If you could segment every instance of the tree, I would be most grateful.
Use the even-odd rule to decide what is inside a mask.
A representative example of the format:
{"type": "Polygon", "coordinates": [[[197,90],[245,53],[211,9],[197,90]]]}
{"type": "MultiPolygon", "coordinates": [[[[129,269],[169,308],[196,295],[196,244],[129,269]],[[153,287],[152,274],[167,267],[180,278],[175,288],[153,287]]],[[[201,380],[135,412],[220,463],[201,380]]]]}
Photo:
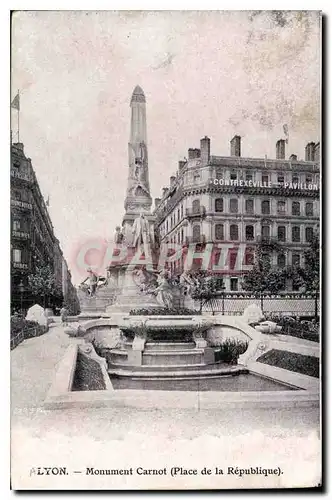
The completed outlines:
{"type": "Polygon", "coordinates": [[[308,249],[304,253],[304,268],[298,268],[297,272],[302,283],[306,290],[306,291],[311,292],[319,293],[320,285],[320,246],[319,237],[316,231],[311,241],[308,249]]]}
{"type": "Polygon", "coordinates": [[[305,288],[305,291],[313,293],[315,296],[315,320],[318,321],[318,302],[320,287],[320,244],[318,232],[316,231],[313,235],[309,248],[304,252],[304,267],[299,267],[296,269],[294,278],[297,279],[300,285],[305,288]]]}
{"type": "Polygon", "coordinates": [[[319,236],[315,232],[308,248],[304,253],[304,266],[289,266],[284,270],[285,278],[292,280],[294,284],[308,292],[319,294],[320,282],[320,253],[319,236]]]}
{"type": "Polygon", "coordinates": [[[56,284],[54,274],[52,268],[48,265],[43,266],[41,265],[37,265],[34,273],[28,276],[28,283],[29,291],[36,299],[41,301],[44,308],[49,306],[50,298],[59,296],[60,291],[56,284]]]}
{"type": "Polygon", "coordinates": [[[224,289],[224,285],[223,280],[220,276],[214,275],[206,271],[199,270],[193,273],[191,277],[195,283],[195,285],[191,293],[193,299],[199,300],[200,304],[200,311],[202,311],[204,305],[209,306],[214,314],[214,305],[215,300],[220,294],[224,289]]]}
{"type": "Polygon", "coordinates": [[[262,242],[256,247],[255,263],[254,267],[244,276],[243,283],[243,287],[245,290],[253,292],[260,295],[265,292],[277,293],[285,288],[285,270],[281,269],[272,269],[270,263],[269,256],[273,251],[280,252],[282,247],[278,243],[272,242],[262,242]]]}
{"type": "Polygon", "coordinates": [[[288,266],[282,269],[271,269],[271,267],[264,257],[267,253],[278,252],[282,251],[282,247],[277,243],[261,243],[257,246],[256,255],[256,261],[253,269],[244,276],[243,285],[244,289],[261,295],[265,292],[276,293],[284,289],[286,280],[292,280],[293,284],[300,288],[304,288],[306,292],[315,293],[315,316],[317,319],[318,313],[318,298],[320,283],[320,249],[318,232],[315,232],[309,247],[304,253],[304,266],[288,266]]]}

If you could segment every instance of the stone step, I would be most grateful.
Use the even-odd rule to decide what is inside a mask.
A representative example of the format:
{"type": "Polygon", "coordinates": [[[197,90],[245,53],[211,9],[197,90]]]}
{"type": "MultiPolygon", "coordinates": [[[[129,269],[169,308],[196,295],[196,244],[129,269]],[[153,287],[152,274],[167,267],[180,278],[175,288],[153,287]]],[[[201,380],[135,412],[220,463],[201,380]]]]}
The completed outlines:
{"type": "Polygon", "coordinates": [[[190,378],[203,378],[221,376],[234,376],[243,373],[249,373],[248,369],[241,366],[219,366],[216,368],[211,365],[205,366],[189,371],[187,366],[182,370],[175,370],[171,369],[168,371],[157,370],[151,371],[146,370],[142,371],[136,367],[131,370],[117,369],[109,369],[108,372],[110,376],[121,377],[128,377],[132,379],[148,380],[159,379],[167,379],[171,378],[175,380],[190,378]]]}
{"type": "Polygon", "coordinates": [[[151,342],[147,342],[144,347],[145,347],[145,351],[165,351],[170,350],[172,351],[177,350],[175,351],[182,350],[180,351],[186,350],[190,350],[195,349],[196,345],[194,342],[157,342],[159,343],[151,342]]]}
{"type": "Polygon", "coordinates": [[[88,313],[86,312],[100,314],[105,313],[105,308],[101,307],[81,306],[80,307],[82,313],[88,313]]]}
{"type": "MultiPolygon", "coordinates": [[[[205,350],[201,348],[196,348],[195,343],[185,344],[179,344],[175,343],[166,347],[157,343],[156,345],[152,344],[147,348],[147,344],[145,344],[145,348],[142,355],[156,355],[154,356],[162,355],[171,356],[176,355],[201,354],[205,350]]],[[[110,355],[114,354],[121,355],[127,354],[128,350],[132,350],[132,344],[128,344],[125,349],[116,348],[108,350],[110,355]]]]}
{"type": "Polygon", "coordinates": [[[147,371],[149,372],[154,371],[157,369],[162,371],[179,370],[186,370],[190,371],[199,369],[200,368],[208,366],[203,363],[198,363],[190,365],[183,364],[175,365],[168,365],[164,364],[156,365],[145,365],[137,366],[133,367],[132,365],[127,365],[123,363],[112,363],[109,368],[110,371],[117,369],[121,369],[127,371],[132,371],[133,369],[136,371],[147,371]]]}
{"type": "Polygon", "coordinates": [[[162,356],[181,356],[181,355],[185,356],[192,355],[201,354],[205,351],[202,349],[197,348],[194,348],[190,349],[182,349],[166,350],[168,349],[160,350],[162,349],[156,350],[147,350],[149,351],[144,350],[143,353],[143,357],[146,356],[157,356],[155,357],[162,356]]]}
{"type": "MultiPolygon", "coordinates": [[[[166,365],[170,366],[179,365],[190,365],[203,363],[204,359],[204,349],[191,349],[193,350],[173,351],[143,351],[142,356],[142,365],[166,365]]],[[[119,350],[111,350],[107,357],[108,363],[112,364],[115,363],[123,363],[126,358],[124,351],[119,349],[119,350]]]]}

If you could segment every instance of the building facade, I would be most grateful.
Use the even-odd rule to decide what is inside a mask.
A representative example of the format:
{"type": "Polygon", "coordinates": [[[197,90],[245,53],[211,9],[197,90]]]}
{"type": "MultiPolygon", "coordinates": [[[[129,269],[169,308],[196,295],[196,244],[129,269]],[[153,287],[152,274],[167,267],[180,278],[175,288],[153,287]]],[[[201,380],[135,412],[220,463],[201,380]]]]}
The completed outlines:
{"type": "Polygon", "coordinates": [[[60,306],[66,297],[62,290],[72,290],[70,273],[63,274],[63,264],[65,260],[59,242],[55,236],[53,226],[30,159],[25,156],[23,143],[17,143],[11,145],[11,169],[10,173],[11,189],[10,201],[11,205],[11,301],[12,309],[21,309],[25,310],[37,300],[29,291],[28,276],[34,273],[37,266],[44,266],[49,265],[54,274],[55,282],[55,287],[51,302],[52,307],[60,306]]]}
{"type": "MultiPolygon", "coordinates": [[[[210,151],[211,145],[209,137],[204,137],[200,142],[200,148],[192,148],[188,150],[188,159],[179,162],[177,174],[170,178],[170,184],[162,190],[161,198],[155,198],[155,209],[156,225],[161,243],[176,244],[185,247],[191,244],[199,244],[198,248],[205,249],[210,242],[214,245],[211,254],[210,268],[220,265],[220,254],[224,252],[222,271],[226,291],[242,291],[242,276],[254,265],[255,247],[261,242],[277,242],[283,250],[269,254],[271,266],[303,265],[303,253],[310,243],[313,233],[319,227],[320,197],[320,145],[312,142],[305,147],[305,160],[298,160],[295,154],[285,159],[285,140],[279,140],[276,144],[276,159],[247,158],[241,157],[241,136],[235,136],[230,143],[230,156],[213,156],[210,151]]],[[[183,258],[172,264],[172,271],[181,273],[184,263],[183,258]]],[[[201,260],[195,259],[193,267],[201,265],[201,260]]],[[[287,283],[287,289],[295,289],[295,284],[287,283]]]]}

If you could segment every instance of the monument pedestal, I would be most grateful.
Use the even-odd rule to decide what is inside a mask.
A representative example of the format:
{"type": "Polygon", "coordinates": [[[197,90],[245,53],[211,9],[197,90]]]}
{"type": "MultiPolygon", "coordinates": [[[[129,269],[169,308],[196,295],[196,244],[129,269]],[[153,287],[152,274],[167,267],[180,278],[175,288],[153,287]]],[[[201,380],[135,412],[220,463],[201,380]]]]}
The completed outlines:
{"type": "Polygon", "coordinates": [[[126,270],[123,283],[120,291],[114,304],[106,308],[106,313],[111,315],[116,313],[129,314],[130,311],[134,309],[161,309],[162,307],[157,301],[155,296],[140,291],[139,284],[135,282],[134,276],[135,266],[131,266],[129,265],[126,270]]]}

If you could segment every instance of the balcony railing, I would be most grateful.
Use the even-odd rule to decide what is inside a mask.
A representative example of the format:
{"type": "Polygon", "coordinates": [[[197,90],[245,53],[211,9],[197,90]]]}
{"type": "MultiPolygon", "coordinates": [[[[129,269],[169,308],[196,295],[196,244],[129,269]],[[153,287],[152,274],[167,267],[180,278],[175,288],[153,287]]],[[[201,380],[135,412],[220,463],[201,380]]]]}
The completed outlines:
{"type": "Polygon", "coordinates": [[[270,236],[259,235],[256,240],[257,242],[257,243],[269,245],[278,245],[283,242],[280,242],[276,237],[270,236]]]}
{"type": "Polygon", "coordinates": [[[12,264],[14,268],[24,270],[28,270],[29,267],[28,264],[19,262],[13,262],[12,264]]]}
{"type": "Polygon", "coordinates": [[[11,176],[27,182],[32,183],[33,182],[33,178],[28,175],[25,174],[21,172],[17,171],[13,169],[11,169],[11,176]]]}
{"type": "Polygon", "coordinates": [[[206,211],[205,206],[201,206],[196,209],[191,208],[187,208],[186,211],[186,216],[190,218],[199,217],[203,217],[206,215],[206,211]]]}
{"type": "Polygon", "coordinates": [[[196,237],[190,236],[185,238],[184,243],[184,245],[195,244],[204,244],[206,243],[206,239],[205,235],[201,234],[201,235],[196,237]]]}
{"type": "Polygon", "coordinates": [[[24,231],[20,231],[14,230],[12,232],[12,237],[23,239],[28,239],[30,238],[30,234],[24,231]]]}
{"type": "Polygon", "coordinates": [[[32,209],[32,205],[30,203],[19,200],[11,199],[11,205],[17,207],[25,209],[29,209],[30,210],[32,209]]]}

